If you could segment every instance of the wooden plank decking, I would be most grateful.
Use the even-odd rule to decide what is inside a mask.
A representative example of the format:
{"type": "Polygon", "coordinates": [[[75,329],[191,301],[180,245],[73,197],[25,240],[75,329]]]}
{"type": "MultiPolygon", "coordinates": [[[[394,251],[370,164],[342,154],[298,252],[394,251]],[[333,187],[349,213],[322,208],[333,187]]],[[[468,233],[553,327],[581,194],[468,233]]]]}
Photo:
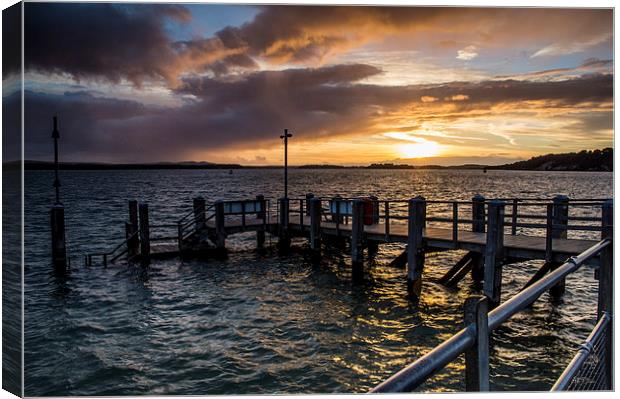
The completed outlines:
{"type": "MultiPolygon", "coordinates": [[[[423,232],[427,247],[441,249],[461,249],[483,253],[486,245],[486,233],[478,233],[459,229],[456,245],[453,239],[453,229],[428,227],[423,232]]],[[[522,259],[544,259],[546,250],[546,237],[504,234],[504,241],[505,254],[507,258],[522,259]]],[[[364,225],[364,231],[368,239],[379,242],[399,242],[406,243],[408,238],[407,226],[403,223],[390,223],[389,236],[385,235],[385,224],[364,225]]],[[[574,239],[558,239],[553,239],[553,260],[561,262],[570,256],[579,254],[598,242],[594,240],[574,239]]],[[[277,235],[278,219],[274,216],[267,221],[253,217],[246,218],[245,227],[240,219],[226,220],[226,230],[229,235],[243,231],[255,231],[264,228],[277,235]]],[[[326,235],[350,237],[352,224],[339,224],[321,221],[321,232],[326,235]]],[[[307,237],[309,233],[311,224],[310,217],[306,216],[303,219],[303,226],[300,225],[300,218],[291,213],[290,229],[297,236],[307,237]]],[[[206,223],[208,229],[215,229],[215,222],[211,221],[206,223]]]]}

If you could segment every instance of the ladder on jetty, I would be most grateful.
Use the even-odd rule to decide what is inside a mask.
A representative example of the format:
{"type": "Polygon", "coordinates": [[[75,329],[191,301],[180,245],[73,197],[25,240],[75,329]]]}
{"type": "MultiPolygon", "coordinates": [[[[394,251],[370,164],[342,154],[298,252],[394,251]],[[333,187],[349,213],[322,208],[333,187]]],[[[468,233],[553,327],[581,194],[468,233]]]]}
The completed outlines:
{"type": "Polygon", "coordinates": [[[559,195],[552,199],[532,198],[503,198],[488,200],[478,194],[469,201],[428,200],[421,196],[406,200],[334,197],[320,198],[308,194],[303,198],[280,198],[275,206],[261,195],[251,199],[207,203],[202,197],[194,198],[192,210],[174,223],[156,226],[149,225],[147,204],[130,201],[125,240],[107,253],[87,256],[86,263],[91,266],[93,256],[102,256],[104,266],[126,254],[127,261],[148,264],[150,259],[165,256],[207,256],[225,253],[227,236],[248,231],[256,231],[257,247],[263,247],[266,233],[278,237],[278,249],[286,251],[294,237],[307,238],[314,258],[320,257],[322,245],[349,243],[353,279],[363,277],[365,256],[372,257],[382,243],[405,243],[405,250],[390,264],[407,268],[407,295],[416,303],[422,294],[422,280],[426,253],[461,249],[467,252],[438,282],[454,286],[468,274],[483,286],[483,296],[470,298],[465,302],[465,327],[452,337],[372,390],[372,392],[400,392],[413,390],[461,354],[466,354],[465,382],[467,391],[489,390],[488,335],[512,316],[531,304],[547,291],[555,298],[563,295],[566,277],[586,264],[596,267],[599,281],[597,323],[590,336],[552,389],[613,389],[612,361],[613,269],[613,199],[572,199],[559,195]],[[517,295],[501,303],[503,267],[529,259],[541,259],[545,262],[517,295]],[[151,237],[152,229],[176,228],[176,235],[151,237]],[[151,248],[150,243],[157,240],[168,241],[164,246],[151,248]]]}

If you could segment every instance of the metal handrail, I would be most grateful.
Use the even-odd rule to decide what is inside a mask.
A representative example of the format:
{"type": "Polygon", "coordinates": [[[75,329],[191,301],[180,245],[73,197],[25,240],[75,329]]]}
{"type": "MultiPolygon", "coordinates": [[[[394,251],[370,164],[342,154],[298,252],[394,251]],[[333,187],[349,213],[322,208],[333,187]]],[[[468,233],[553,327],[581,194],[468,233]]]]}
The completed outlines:
{"type": "MultiPolygon", "coordinates": [[[[475,324],[470,324],[429,352],[370,391],[374,393],[387,392],[403,392],[410,391],[418,386],[431,376],[456,358],[467,349],[473,345],[475,340],[475,324]]],[[[611,240],[606,239],[599,242],[577,256],[573,256],[552,272],[520,292],[499,306],[488,314],[488,328],[491,332],[515,314],[526,308],[540,297],[545,292],[569,275],[578,269],[587,261],[611,244],[611,240]]]]}
{"type": "Polygon", "coordinates": [[[607,326],[611,323],[611,317],[608,312],[603,312],[599,320],[589,335],[584,344],[581,345],[579,350],[561,375],[551,389],[551,391],[559,391],[566,390],[587,360],[592,352],[593,348],[592,343],[597,341],[605,334],[607,326]]]}

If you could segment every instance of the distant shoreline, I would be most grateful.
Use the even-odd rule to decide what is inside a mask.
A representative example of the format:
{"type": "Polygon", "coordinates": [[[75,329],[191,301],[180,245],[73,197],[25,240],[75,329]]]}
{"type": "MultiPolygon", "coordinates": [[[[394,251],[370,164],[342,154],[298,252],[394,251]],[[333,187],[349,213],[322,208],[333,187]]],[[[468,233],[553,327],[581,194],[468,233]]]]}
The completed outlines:
{"type": "MultiPolygon", "coordinates": [[[[511,170],[538,171],[580,171],[613,172],[613,148],[606,148],[602,150],[584,151],[577,153],[551,154],[534,157],[528,160],[502,165],[465,164],[452,166],[430,165],[415,165],[387,163],[376,163],[365,166],[324,165],[318,164],[288,166],[292,169],[308,169],[312,170],[325,169],[356,169],[397,170],[511,170]]],[[[254,169],[281,169],[282,165],[263,165],[220,164],[205,162],[179,162],[137,163],[133,164],[123,163],[116,164],[106,163],[100,163],[60,162],[60,170],[181,170],[185,169],[189,170],[254,169]]],[[[25,160],[24,165],[24,170],[54,170],[53,162],[43,161],[25,160]]],[[[21,161],[3,162],[3,170],[19,170],[21,166],[21,161]]]]}

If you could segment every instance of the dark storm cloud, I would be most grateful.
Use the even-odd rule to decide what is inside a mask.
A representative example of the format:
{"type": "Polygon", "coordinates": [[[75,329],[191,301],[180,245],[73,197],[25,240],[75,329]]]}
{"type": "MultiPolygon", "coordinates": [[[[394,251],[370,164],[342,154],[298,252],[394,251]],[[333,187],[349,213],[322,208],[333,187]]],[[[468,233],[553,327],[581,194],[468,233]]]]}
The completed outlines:
{"type": "MultiPolygon", "coordinates": [[[[166,31],[166,23],[190,21],[191,15],[186,8],[177,5],[153,4],[114,5],[110,4],[82,4],[26,3],[26,67],[33,71],[66,73],[77,79],[94,78],[118,82],[122,77],[139,84],[148,79],[163,80],[175,87],[182,75],[211,71],[216,75],[224,75],[237,70],[256,70],[259,60],[275,64],[320,62],[327,57],[373,41],[378,41],[404,33],[408,34],[405,41],[415,48],[418,33],[427,46],[428,34],[450,34],[458,38],[459,43],[504,47],[508,43],[514,46],[517,42],[528,45],[541,39],[553,44],[553,52],[562,51],[576,40],[580,43],[597,43],[611,38],[612,11],[600,9],[532,9],[420,7],[332,6],[263,6],[254,19],[238,27],[226,27],[212,36],[174,42],[166,31]]],[[[444,48],[445,38],[438,38],[436,49],[444,48]]]]}
{"type": "MultiPolygon", "coordinates": [[[[111,123],[121,120],[129,121],[133,118],[143,117],[159,111],[153,108],[148,108],[138,102],[96,97],[86,92],[79,92],[60,94],[51,94],[28,91],[24,91],[25,119],[25,152],[27,157],[42,159],[48,158],[50,154],[52,118],[56,114],[59,118],[59,128],[61,135],[63,154],[78,158],[82,154],[107,154],[113,158],[117,148],[121,148],[129,143],[135,151],[139,151],[130,137],[114,136],[114,141],[110,141],[112,135],[108,134],[107,126],[111,123]]],[[[8,106],[19,104],[19,92],[3,99],[8,106]]]]}
{"type": "Polygon", "coordinates": [[[523,110],[524,102],[539,101],[536,109],[543,113],[548,106],[570,108],[584,104],[601,104],[612,102],[612,75],[593,75],[557,82],[534,82],[510,80],[475,83],[456,82],[438,85],[418,85],[394,87],[363,84],[359,81],[381,72],[374,66],[356,64],[310,69],[294,69],[253,73],[234,79],[191,78],[185,80],[178,93],[194,95],[193,100],[178,108],[157,109],[129,101],[99,98],[86,93],[58,95],[26,93],[27,127],[26,157],[45,157],[49,152],[49,121],[54,112],[60,115],[63,150],[71,160],[88,160],[132,162],[188,159],[197,152],[232,147],[254,148],[277,141],[277,136],[285,126],[294,130],[297,141],[312,140],[322,136],[360,135],[381,133],[392,126],[399,127],[399,118],[422,120],[426,118],[464,118],[471,112],[494,112],[493,107],[504,104],[505,108],[500,111],[523,110]],[[436,101],[429,103],[422,102],[422,97],[434,97],[436,101]]]}
{"type": "Polygon", "coordinates": [[[173,5],[138,5],[43,3],[26,3],[25,10],[25,50],[26,69],[44,72],[68,73],[77,79],[92,78],[102,78],[116,82],[124,78],[139,84],[146,78],[172,80],[176,78],[170,68],[170,63],[177,56],[170,44],[170,40],[164,28],[165,21],[188,21],[191,15],[184,7],[173,5]]]}

